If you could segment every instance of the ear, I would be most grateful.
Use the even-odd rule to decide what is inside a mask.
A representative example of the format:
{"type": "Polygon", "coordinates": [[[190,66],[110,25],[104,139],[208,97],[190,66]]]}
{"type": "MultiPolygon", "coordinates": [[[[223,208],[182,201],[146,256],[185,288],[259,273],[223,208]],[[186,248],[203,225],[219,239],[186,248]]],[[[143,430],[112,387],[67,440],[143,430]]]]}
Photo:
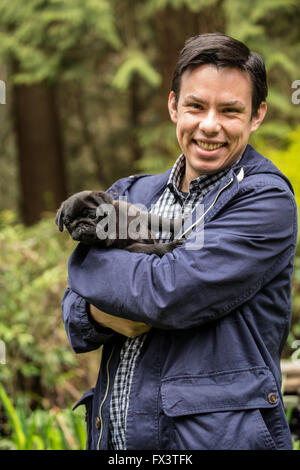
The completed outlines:
{"type": "Polygon", "coordinates": [[[257,111],[256,116],[255,115],[252,119],[251,126],[251,132],[253,132],[257,130],[264,119],[267,112],[267,103],[265,102],[261,102],[257,111]]]}
{"type": "Polygon", "coordinates": [[[176,124],[177,122],[177,107],[176,102],[175,95],[174,91],[171,91],[169,95],[168,102],[168,108],[171,120],[176,124]]]}
{"type": "Polygon", "coordinates": [[[55,222],[58,227],[59,227],[59,231],[62,232],[64,228],[63,219],[63,214],[64,216],[63,209],[63,202],[62,204],[58,210],[56,215],[55,222]]]}
{"type": "Polygon", "coordinates": [[[113,204],[114,200],[112,196],[108,193],[104,191],[92,191],[90,195],[90,199],[92,197],[95,202],[99,205],[104,203],[107,204],[113,204]]]}

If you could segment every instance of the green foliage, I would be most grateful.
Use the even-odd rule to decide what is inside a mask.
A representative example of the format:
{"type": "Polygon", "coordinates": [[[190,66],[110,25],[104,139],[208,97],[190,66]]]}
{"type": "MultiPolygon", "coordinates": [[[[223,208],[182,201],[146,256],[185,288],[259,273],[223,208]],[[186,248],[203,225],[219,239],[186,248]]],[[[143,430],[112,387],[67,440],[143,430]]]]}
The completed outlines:
{"type": "MultiPolygon", "coordinates": [[[[284,127],[282,130],[282,138],[285,133],[284,139],[286,143],[282,149],[269,146],[266,140],[266,133],[269,132],[269,125],[266,129],[263,124],[259,131],[253,137],[253,143],[263,155],[271,160],[288,178],[291,182],[293,186],[298,207],[300,207],[300,161],[299,157],[300,153],[300,125],[288,132],[288,128],[284,127]]],[[[280,133],[280,125],[278,125],[277,132],[280,133]]]]}
{"type": "Polygon", "coordinates": [[[217,0],[150,0],[151,9],[155,11],[165,8],[169,6],[176,9],[179,9],[183,7],[187,7],[190,10],[195,13],[200,11],[204,8],[206,8],[217,3],[217,0]]]}
{"type": "Polygon", "coordinates": [[[84,449],[86,441],[86,424],[82,415],[84,407],[80,407],[74,413],[70,408],[83,392],[94,383],[99,366],[99,351],[77,358],[71,349],[63,326],[61,310],[61,299],[67,284],[67,261],[75,245],[67,233],[59,233],[54,222],[54,214],[28,229],[17,221],[14,212],[4,210],[0,215],[0,239],[1,251],[0,274],[0,339],[5,343],[6,349],[5,363],[0,365],[0,448],[19,449],[84,449]],[[2,413],[1,404],[5,414],[2,413]]]}
{"type": "Polygon", "coordinates": [[[0,274],[0,338],[6,345],[6,364],[0,366],[0,381],[5,384],[9,395],[14,395],[20,391],[29,404],[37,404],[47,407],[55,403],[65,406],[79,398],[80,392],[73,391],[77,385],[80,389],[90,386],[89,380],[95,380],[97,362],[90,358],[88,371],[80,374],[80,365],[68,342],[62,320],[61,307],[61,300],[67,284],[67,265],[68,259],[75,245],[67,233],[60,233],[54,223],[54,217],[45,219],[38,224],[28,228],[17,222],[14,213],[5,211],[0,214],[0,239],[1,251],[0,274]]]}
{"type": "MultiPolygon", "coordinates": [[[[268,100],[269,110],[266,121],[270,123],[268,131],[269,136],[274,131],[273,137],[278,137],[277,128],[279,122],[284,128],[287,124],[295,126],[299,121],[300,113],[300,107],[291,103],[291,83],[300,76],[300,65],[298,60],[300,48],[300,38],[299,29],[296,25],[300,12],[300,3],[296,0],[246,0],[242,1],[236,0],[228,0],[223,3],[226,20],[226,33],[246,43],[249,48],[261,54],[265,61],[267,70],[269,89],[268,100]]],[[[282,139],[277,140],[282,143],[282,139]]]]}
{"type": "Polygon", "coordinates": [[[84,419],[78,412],[74,412],[67,410],[52,409],[47,411],[38,409],[34,411],[25,408],[19,403],[13,404],[6,392],[2,384],[0,382],[0,402],[5,410],[8,421],[6,428],[6,436],[0,440],[0,449],[31,450],[81,450],[85,449],[86,439],[86,427],[84,419]]]}
{"type": "Polygon", "coordinates": [[[141,129],[138,133],[138,139],[140,147],[143,149],[143,156],[137,163],[137,167],[140,172],[143,172],[155,174],[161,173],[165,171],[173,165],[175,160],[181,151],[177,141],[175,127],[173,123],[168,121],[156,126],[149,127],[146,129],[141,129]],[[167,160],[166,155],[171,155],[167,160]]]}
{"type": "Polygon", "coordinates": [[[123,62],[117,71],[113,81],[113,86],[120,90],[125,91],[128,87],[131,81],[134,74],[140,75],[150,86],[156,87],[161,83],[161,78],[157,71],[152,67],[147,58],[145,54],[138,50],[129,50],[125,52],[125,57],[123,62]]]}
{"type": "Polygon", "coordinates": [[[104,44],[117,48],[121,45],[114,26],[114,20],[110,3],[106,0],[74,0],[70,3],[63,0],[28,0],[24,3],[17,0],[3,0],[0,5],[0,58],[6,62],[14,62],[18,64],[14,74],[14,81],[18,83],[31,83],[46,80],[55,80],[59,77],[73,78],[82,75],[83,71],[82,66],[90,59],[86,51],[97,46],[101,52],[104,44]],[[81,68],[77,68],[80,61],[81,68]]]}
{"type": "Polygon", "coordinates": [[[289,335],[286,349],[290,348],[288,352],[289,355],[293,354],[299,357],[299,351],[294,349],[293,345],[295,341],[300,339],[300,244],[298,243],[296,252],[294,274],[293,279],[292,302],[293,303],[292,310],[293,313],[292,318],[291,330],[289,335]]]}
{"type": "Polygon", "coordinates": [[[293,450],[300,450],[300,442],[298,439],[297,441],[293,441],[293,450]]]}

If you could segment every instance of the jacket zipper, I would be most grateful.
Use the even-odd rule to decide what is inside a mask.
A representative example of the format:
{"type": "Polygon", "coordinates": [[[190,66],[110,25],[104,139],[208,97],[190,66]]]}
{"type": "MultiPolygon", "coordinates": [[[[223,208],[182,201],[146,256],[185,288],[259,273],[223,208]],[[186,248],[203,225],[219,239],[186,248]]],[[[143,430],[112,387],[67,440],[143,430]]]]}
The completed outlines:
{"type": "Polygon", "coordinates": [[[103,428],[102,409],[104,404],[107,398],[109,390],[110,382],[109,366],[114,350],[115,346],[113,346],[112,350],[108,359],[106,366],[107,378],[107,382],[105,394],[99,408],[100,428],[100,433],[97,445],[97,450],[101,449],[100,448],[100,445],[103,433],[103,428]]]}
{"type": "Polygon", "coordinates": [[[207,210],[201,215],[198,220],[197,220],[180,235],[179,238],[180,239],[182,238],[196,226],[205,216],[215,204],[217,201],[221,193],[232,183],[234,178],[231,178],[229,182],[219,191],[214,200],[207,210]]]}

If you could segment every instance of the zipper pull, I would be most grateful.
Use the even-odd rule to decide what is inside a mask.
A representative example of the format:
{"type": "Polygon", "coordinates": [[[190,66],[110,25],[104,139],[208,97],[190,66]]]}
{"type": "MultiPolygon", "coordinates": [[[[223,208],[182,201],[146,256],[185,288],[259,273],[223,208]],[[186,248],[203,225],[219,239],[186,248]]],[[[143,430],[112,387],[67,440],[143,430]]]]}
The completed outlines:
{"type": "Polygon", "coordinates": [[[237,176],[237,179],[239,183],[244,179],[244,172],[243,167],[242,167],[239,172],[237,176]]]}

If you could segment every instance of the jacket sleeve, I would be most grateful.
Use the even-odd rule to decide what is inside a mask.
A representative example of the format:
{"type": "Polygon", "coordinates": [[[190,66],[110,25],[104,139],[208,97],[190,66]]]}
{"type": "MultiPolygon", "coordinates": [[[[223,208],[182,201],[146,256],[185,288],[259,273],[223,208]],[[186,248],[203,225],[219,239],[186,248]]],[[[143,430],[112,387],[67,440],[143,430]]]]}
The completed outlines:
{"type": "Polygon", "coordinates": [[[259,184],[255,186],[241,187],[238,194],[221,210],[217,216],[204,225],[204,243],[201,249],[188,249],[186,244],[161,258],[151,255],[138,254],[116,249],[105,250],[79,244],[71,256],[69,263],[69,281],[72,289],[91,303],[107,313],[136,321],[142,321],[156,328],[169,329],[182,329],[195,327],[217,319],[233,311],[252,297],[265,285],[276,276],[290,263],[295,251],[297,224],[295,201],[291,193],[284,185],[273,184],[259,184]]]}
{"type": "Polygon", "coordinates": [[[89,313],[89,305],[85,300],[69,288],[67,288],[62,299],[62,311],[64,324],[69,341],[73,349],[77,353],[81,353],[91,351],[97,349],[109,339],[113,336],[114,332],[107,328],[103,328],[92,319],[89,313]]]}

